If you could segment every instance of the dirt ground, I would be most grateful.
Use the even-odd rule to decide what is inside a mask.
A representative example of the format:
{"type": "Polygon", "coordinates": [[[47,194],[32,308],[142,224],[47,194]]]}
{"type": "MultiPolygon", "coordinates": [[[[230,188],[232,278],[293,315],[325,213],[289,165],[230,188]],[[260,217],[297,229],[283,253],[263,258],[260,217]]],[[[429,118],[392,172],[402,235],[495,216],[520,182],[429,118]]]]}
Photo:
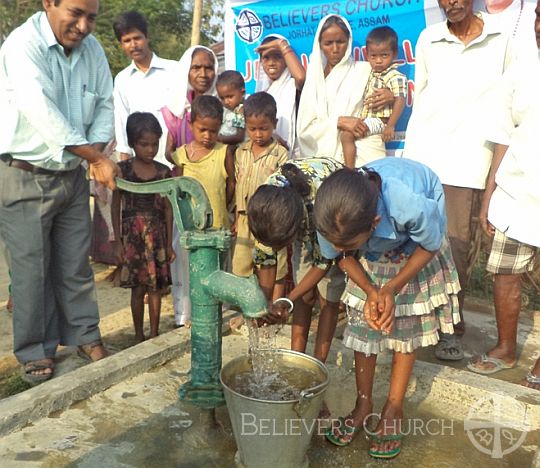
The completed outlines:
{"type": "MultiPolygon", "coordinates": [[[[106,278],[115,269],[106,265],[93,263],[101,322],[100,327],[103,338],[107,346],[114,352],[124,349],[135,344],[130,307],[130,290],[114,287],[106,278]]],[[[7,301],[9,280],[7,269],[4,259],[0,257],[0,398],[17,391],[11,387],[25,383],[12,381],[18,376],[19,366],[12,352],[12,318],[5,306],[7,301]]],[[[160,328],[160,334],[174,329],[174,314],[170,295],[163,298],[160,328]]],[[[75,348],[60,348],[59,355],[65,357],[76,356],[75,348]]],[[[72,367],[77,367],[86,363],[80,359],[73,359],[72,367]]],[[[148,316],[145,316],[145,328],[149,333],[148,316]]]]}

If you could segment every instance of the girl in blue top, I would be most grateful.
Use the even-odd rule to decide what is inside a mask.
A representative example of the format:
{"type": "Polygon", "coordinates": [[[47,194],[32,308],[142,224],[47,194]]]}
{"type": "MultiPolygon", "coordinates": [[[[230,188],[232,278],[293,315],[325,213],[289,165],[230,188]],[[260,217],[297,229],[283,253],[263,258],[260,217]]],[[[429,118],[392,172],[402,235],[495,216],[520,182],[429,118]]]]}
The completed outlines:
{"type": "Polygon", "coordinates": [[[437,344],[439,332],[453,334],[453,324],[459,321],[457,294],[460,288],[446,235],[446,219],[443,189],[437,176],[426,166],[407,159],[387,158],[373,162],[358,170],[343,169],[328,177],[320,187],[315,200],[314,215],[322,255],[327,258],[339,258],[339,265],[349,277],[342,299],[347,306],[349,322],[344,335],[344,345],[355,350],[355,365],[358,394],[355,407],[346,418],[340,418],[327,433],[327,439],[337,445],[348,445],[372,412],[372,390],[377,354],[387,348],[394,352],[389,393],[378,424],[372,436],[369,454],[376,458],[393,458],[399,454],[401,446],[400,423],[403,417],[403,401],[415,359],[415,348],[437,344]],[[358,250],[357,256],[348,254],[358,250]]]}

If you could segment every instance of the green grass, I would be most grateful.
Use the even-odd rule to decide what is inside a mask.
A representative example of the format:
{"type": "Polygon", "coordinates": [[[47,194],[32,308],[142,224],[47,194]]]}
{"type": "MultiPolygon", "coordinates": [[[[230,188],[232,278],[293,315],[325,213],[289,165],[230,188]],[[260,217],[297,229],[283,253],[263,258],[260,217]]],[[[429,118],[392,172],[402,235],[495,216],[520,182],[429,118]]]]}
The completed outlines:
{"type": "Polygon", "coordinates": [[[22,379],[18,372],[13,372],[0,381],[0,398],[6,398],[13,395],[17,394],[31,388],[31,385],[24,381],[22,379]]]}

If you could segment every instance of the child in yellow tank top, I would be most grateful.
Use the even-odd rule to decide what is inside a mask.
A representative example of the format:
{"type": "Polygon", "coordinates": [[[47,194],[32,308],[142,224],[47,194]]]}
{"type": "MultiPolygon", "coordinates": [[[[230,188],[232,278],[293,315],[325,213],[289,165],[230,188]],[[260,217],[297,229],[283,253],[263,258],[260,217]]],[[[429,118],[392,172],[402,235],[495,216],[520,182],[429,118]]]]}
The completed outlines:
{"type": "Polygon", "coordinates": [[[213,228],[229,228],[229,223],[227,206],[233,200],[235,187],[234,168],[234,154],[227,145],[217,142],[217,139],[223,118],[223,106],[215,96],[203,95],[198,97],[193,101],[191,109],[191,126],[194,139],[191,143],[179,147],[173,155],[173,160],[177,167],[177,174],[194,178],[202,184],[208,196],[213,212],[213,228]]]}

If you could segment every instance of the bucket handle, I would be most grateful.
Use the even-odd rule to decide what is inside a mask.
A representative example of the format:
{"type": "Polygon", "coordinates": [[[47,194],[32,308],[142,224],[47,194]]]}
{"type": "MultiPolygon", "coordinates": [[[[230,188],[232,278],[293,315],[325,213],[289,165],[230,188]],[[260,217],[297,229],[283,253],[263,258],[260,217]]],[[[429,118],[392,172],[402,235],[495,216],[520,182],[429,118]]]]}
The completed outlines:
{"type": "Polygon", "coordinates": [[[325,382],[309,389],[305,389],[301,391],[299,401],[294,404],[294,410],[299,417],[301,418],[309,405],[312,399],[318,391],[326,387],[327,383],[325,382]]]}

